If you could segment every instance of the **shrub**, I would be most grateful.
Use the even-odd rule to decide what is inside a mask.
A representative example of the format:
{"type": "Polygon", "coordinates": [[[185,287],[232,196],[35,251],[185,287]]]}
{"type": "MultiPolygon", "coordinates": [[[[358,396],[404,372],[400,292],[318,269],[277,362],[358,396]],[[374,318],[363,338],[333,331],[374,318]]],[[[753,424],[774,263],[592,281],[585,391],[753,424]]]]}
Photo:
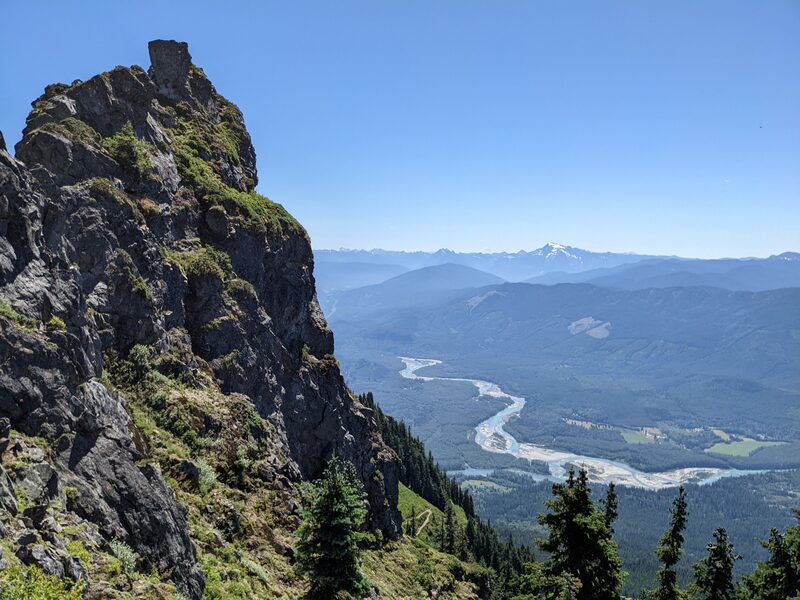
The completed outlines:
{"type": "Polygon", "coordinates": [[[115,135],[104,140],[104,147],[119,164],[125,170],[141,179],[145,179],[152,166],[152,161],[150,151],[150,145],[136,137],[133,127],[129,120],[115,135]]]}
{"type": "Polygon", "coordinates": [[[45,324],[45,328],[49,331],[66,331],[67,328],[65,322],[59,316],[53,315],[45,324]]]}
{"type": "Polygon", "coordinates": [[[23,330],[31,330],[35,329],[37,323],[35,320],[20,314],[13,310],[4,300],[0,299],[0,318],[4,318],[11,322],[14,325],[23,330]]]}
{"type": "Polygon", "coordinates": [[[242,565],[252,574],[259,578],[265,585],[269,585],[270,581],[269,576],[263,567],[259,564],[253,561],[246,557],[242,557],[241,560],[242,565]]]}
{"type": "Polygon", "coordinates": [[[218,480],[216,472],[203,458],[197,458],[195,463],[199,470],[200,474],[200,489],[203,494],[209,491],[217,484],[218,480]]]}
{"type": "Polygon", "coordinates": [[[167,250],[161,250],[165,259],[176,264],[181,268],[188,278],[216,278],[222,280],[232,271],[232,264],[229,256],[224,252],[209,246],[205,246],[201,249],[188,252],[179,252],[167,250]]]}
{"type": "Polygon", "coordinates": [[[136,572],[136,564],[138,560],[138,555],[129,545],[122,541],[114,539],[110,542],[109,546],[113,554],[119,561],[123,572],[129,574],[136,572]]]}
{"type": "Polygon", "coordinates": [[[83,596],[84,581],[75,583],[68,579],[59,579],[45,574],[37,567],[33,566],[27,567],[16,565],[0,571],[0,600],[80,600],[83,596]]]}

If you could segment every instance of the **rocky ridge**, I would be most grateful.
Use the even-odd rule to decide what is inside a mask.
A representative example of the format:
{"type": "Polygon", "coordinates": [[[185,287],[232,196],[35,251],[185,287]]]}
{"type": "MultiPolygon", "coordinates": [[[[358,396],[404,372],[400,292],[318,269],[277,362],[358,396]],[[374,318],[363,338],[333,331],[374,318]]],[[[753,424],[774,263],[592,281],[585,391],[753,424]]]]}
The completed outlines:
{"type": "MultiPolygon", "coordinates": [[[[203,596],[209,562],[243,527],[269,526],[252,499],[267,494],[287,507],[277,518],[291,519],[295,483],[317,476],[333,451],[354,464],[368,491],[371,530],[391,540],[400,534],[396,459],[379,438],[370,414],[348,391],[333,355],[333,340],[315,296],[312,253],[306,231],[280,206],[257,194],[255,152],[238,108],[219,95],[202,70],[192,64],[186,44],[172,41],[150,42],[151,68],[119,67],[85,81],[50,85],[35,102],[14,158],[0,138],[0,512],[0,533],[6,541],[0,568],[12,557],[54,575],[87,581],[89,597],[124,597],[125,583],[111,583],[107,573],[120,559],[114,548],[126,543],[137,556],[137,568],[192,599],[203,596]],[[197,533],[205,521],[213,523],[205,538],[197,533]],[[217,479],[224,483],[227,496],[215,488],[217,479]]],[[[284,554],[290,550],[264,530],[259,534],[284,554]]]]}

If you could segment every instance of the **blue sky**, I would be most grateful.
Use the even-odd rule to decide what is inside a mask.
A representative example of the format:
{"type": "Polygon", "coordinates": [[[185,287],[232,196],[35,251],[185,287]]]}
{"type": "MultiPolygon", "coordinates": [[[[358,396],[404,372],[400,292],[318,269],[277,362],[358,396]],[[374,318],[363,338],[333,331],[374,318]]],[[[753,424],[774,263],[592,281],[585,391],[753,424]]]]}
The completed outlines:
{"type": "Polygon", "coordinates": [[[86,78],[119,64],[148,66],[147,41],[156,38],[183,39],[220,92],[242,108],[258,154],[261,192],[284,204],[309,229],[315,247],[483,250],[533,249],[551,240],[590,249],[701,256],[762,256],[800,247],[800,3],[795,0],[659,1],[408,0],[240,2],[2,2],[0,47],[0,127],[10,145],[18,141],[31,101],[51,82],[86,78]]]}

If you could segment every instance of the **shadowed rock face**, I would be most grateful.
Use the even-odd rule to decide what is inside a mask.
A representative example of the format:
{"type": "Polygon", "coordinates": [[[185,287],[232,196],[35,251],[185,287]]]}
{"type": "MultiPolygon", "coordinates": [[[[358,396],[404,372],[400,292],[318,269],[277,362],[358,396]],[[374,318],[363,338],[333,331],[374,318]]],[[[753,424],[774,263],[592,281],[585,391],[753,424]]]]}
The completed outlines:
{"type": "MultiPolygon", "coordinates": [[[[57,501],[95,528],[99,541],[124,540],[140,554],[147,568],[163,572],[190,598],[200,598],[204,585],[182,507],[158,470],[149,464],[126,411],[125,398],[102,383],[109,361],[125,358],[136,344],[150,347],[156,356],[174,356],[170,368],[186,374],[202,370],[222,394],[242,394],[274,428],[270,443],[282,460],[273,470],[289,480],[316,477],[333,451],[354,464],[369,493],[371,527],[392,538],[399,534],[396,462],[375,431],[370,412],[352,400],[333,357],[333,339],[316,300],[308,235],[283,208],[256,194],[256,156],[239,109],[219,95],[190,57],[186,43],[155,41],[150,44],[151,69],[120,67],[84,82],[50,85],[35,102],[14,158],[0,145],[0,323],[0,455],[14,451],[26,459],[23,471],[7,474],[0,466],[0,525],[17,510],[13,490],[25,484],[29,498],[45,512],[57,501]],[[23,440],[8,446],[9,429],[44,440],[50,450],[43,452],[23,440]]],[[[54,571],[81,575],[80,566],[56,545],[47,553],[33,549],[37,520],[28,518],[19,534],[18,556],[54,571]]]]}

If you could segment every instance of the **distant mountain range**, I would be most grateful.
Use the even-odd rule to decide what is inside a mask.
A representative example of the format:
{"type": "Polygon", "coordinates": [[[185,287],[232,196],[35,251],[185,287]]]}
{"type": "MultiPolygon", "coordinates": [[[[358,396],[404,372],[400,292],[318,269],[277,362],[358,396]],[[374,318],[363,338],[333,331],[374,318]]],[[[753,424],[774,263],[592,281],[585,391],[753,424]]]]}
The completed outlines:
{"type": "MultiPolygon", "coordinates": [[[[635,289],[698,286],[743,291],[760,291],[790,287],[800,287],[800,253],[789,252],[765,258],[725,259],[706,260],[631,254],[599,253],[554,243],[549,243],[537,250],[512,253],[459,253],[444,249],[434,252],[410,252],[379,250],[315,250],[317,288],[324,306],[337,292],[381,283],[400,274],[434,266],[459,265],[483,272],[507,282],[525,282],[538,284],[583,283],[626,289],[635,289]]],[[[438,276],[453,280],[448,283],[442,282],[439,287],[453,289],[478,285],[473,281],[460,286],[458,275],[451,269],[438,272],[438,276]]]]}
{"type": "Polygon", "coordinates": [[[378,249],[372,250],[315,250],[315,257],[317,264],[344,263],[364,263],[402,266],[410,270],[447,263],[460,264],[491,273],[508,281],[522,281],[531,277],[555,271],[576,272],[599,268],[607,268],[655,257],[648,255],[627,254],[606,252],[598,253],[556,243],[549,243],[533,251],[490,253],[461,253],[446,249],[442,249],[435,252],[415,252],[391,251],[378,249]]]}
{"type": "Polygon", "coordinates": [[[746,291],[760,291],[790,287],[800,287],[800,253],[787,252],[764,259],[738,259],[698,260],[671,258],[667,259],[647,259],[639,262],[610,268],[592,269],[576,273],[562,272],[553,272],[527,279],[529,283],[546,284],[569,283],[591,283],[595,285],[632,289],[699,286],[746,291]]]}

